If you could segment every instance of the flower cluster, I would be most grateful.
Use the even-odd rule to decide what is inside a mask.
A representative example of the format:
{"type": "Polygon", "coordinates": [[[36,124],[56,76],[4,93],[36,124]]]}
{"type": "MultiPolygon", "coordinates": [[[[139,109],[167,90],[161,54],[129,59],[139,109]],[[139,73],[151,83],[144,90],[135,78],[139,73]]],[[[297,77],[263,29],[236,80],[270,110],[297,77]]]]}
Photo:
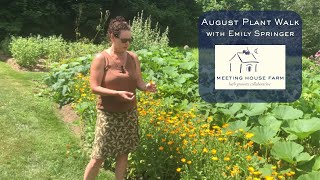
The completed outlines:
{"type": "Polygon", "coordinates": [[[210,179],[223,178],[229,179],[232,178],[238,179],[251,178],[274,178],[280,176],[275,170],[273,174],[266,175],[254,168],[260,169],[257,165],[265,161],[263,157],[259,156],[259,152],[254,152],[254,142],[250,139],[255,135],[242,129],[232,131],[228,129],[228,122],[219,127],[217,120],[210,116],[206,118],[196,112],[196,106],[192,107],[189,111],[182,112],[174,109],[168,105],[159,97],[155,99],[153,94],[141,92],[138,107],[141,138],[140,147],[131,160],[142,162],[143,163],[130,163],[136,169],[140,169],[140,172],[135,172],[137,177],[137,173],[142,173],[153,178],[159,178],[163,179],[170,178],[191,179],[205,177],[210,179]]]}

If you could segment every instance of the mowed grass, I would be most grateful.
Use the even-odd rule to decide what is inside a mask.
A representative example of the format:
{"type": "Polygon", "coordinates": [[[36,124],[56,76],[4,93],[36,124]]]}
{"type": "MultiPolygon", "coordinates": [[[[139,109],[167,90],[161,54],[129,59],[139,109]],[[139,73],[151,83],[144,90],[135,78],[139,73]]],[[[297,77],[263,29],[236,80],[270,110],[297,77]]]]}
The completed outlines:
{"type": "MultiPolygon", "coordinates": [[[[83,179],[83,172],[90,158],[82,152],[80,146],[80,140],[74,135],[63,121],[58,116],[55,104],[51,101],[49,97],[40,97],[36,95],[40,92],[41,87],[38,85],[45,73],[25,72],[17,72],[5,63],[0,61],[0,180],[13,179],[34,179],[68,179],[72,180],[83,179]]],[[[102,171],[97,179],[115,179],[112,172],[102,171]]]]}

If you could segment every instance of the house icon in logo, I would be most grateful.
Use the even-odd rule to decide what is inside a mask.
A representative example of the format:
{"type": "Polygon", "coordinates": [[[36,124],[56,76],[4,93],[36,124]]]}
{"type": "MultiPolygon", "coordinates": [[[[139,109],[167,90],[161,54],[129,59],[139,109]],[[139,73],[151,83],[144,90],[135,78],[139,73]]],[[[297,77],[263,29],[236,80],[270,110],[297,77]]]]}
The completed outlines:
{"type": "Polygon", "coordinates": [[[258,54],[257,51],[257,49],[254,50],[254,53],[253,53],[250,52],[248,48],[246,49],[248,50],[243,50],[242,52],[238,52],[229,60],[230,64],[230,72],[237,71],[241,72],[239,73],[246,72],[250,73],[253,72],[257,72],[257,67],[259,63],[259,62],[254,55],[254,54],[255,53],[258,54]]]}

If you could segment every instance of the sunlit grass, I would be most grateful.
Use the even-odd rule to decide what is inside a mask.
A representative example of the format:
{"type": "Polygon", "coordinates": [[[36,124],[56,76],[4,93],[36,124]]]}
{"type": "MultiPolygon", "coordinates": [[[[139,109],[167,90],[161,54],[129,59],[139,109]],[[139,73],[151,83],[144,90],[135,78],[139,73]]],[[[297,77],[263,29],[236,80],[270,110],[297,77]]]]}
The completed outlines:
{"type": "MultiPolygon", "coordinates": [[[[55,104],[49,100],[49,97],[39,97],[35,95],[39,93],[41,88],[37,83],[42,77],[44,73],[17,72],[11,69],[7,64],[0,62],[0,143],[0,179],[82,179],[83,173],[87,162],[89,161],[88,156],[83,154],[79,144],[80,140],[76,138],[60,118],[58,118],[55,104]]],[[[103,172],[98,179],[113,179],[113,173],[107,173],[103,172]]]]}

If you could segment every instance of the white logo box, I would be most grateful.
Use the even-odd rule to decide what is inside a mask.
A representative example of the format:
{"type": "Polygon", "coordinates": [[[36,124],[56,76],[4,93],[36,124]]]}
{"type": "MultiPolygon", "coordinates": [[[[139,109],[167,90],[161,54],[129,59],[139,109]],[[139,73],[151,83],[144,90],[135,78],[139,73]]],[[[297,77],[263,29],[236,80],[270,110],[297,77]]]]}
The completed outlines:
{"type": "Polygon", "coordinates": [[[286,45],[215,45],[215,89],[220,90],[286,90],[286,45]]]}

